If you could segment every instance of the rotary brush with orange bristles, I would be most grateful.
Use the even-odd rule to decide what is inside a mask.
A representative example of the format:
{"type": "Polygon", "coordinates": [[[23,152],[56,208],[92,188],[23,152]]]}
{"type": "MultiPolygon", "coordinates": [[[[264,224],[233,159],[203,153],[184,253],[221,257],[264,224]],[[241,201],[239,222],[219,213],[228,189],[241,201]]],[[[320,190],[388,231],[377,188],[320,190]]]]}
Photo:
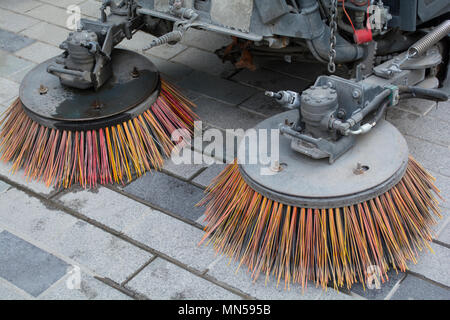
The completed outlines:
{"type": "Polygon", "coordinates": [[[358,123],[350,121],[359,117],[357,104],[348,113],[351,132],[332,131],[333,125],[346,124],[346,119],[336,119],[339,103],[346,102],[346,108],[352,107],[351,102],[339,99],[339,94],[346,95],[348,80],[322,76],[310,90],[303,91],[301,98],[291,91],[267,93],[294,110],[282,113],[265,120],[246,133],[239,147],[236,162],[228,165],[206,190],[206,197],[198,204],[206,206],[206,228],[202,243],[212,244],[216,251],[236,261],[240,267],[247,269],[254,280],[263,274],[267,279],[274,275],[276,283],[284,282],[286,288],[295,282],[306,288],[309,281],[320,287],[350,287],[358,281],[365,285],[371,274],[378,274],[382,282],[388,280],[388,270],[406,271],[409,263],[416,263],[418,251],[431,248],[429,244],[433,235],[431,227],[441,215],[436,197],[440,192],[434,185],[434,178],[416,161],[410,157],[406,141],[397,129],[381,117],[392,98],[391,89],[360,86],[361,89],[378,90],[379,94],[363,105],[373,109],[366,113],[369,117],[374,111],[374,118],[358,123]],[[283,134],[269,139],[265,133],[274,131],[283,134]],[[342,91],[333,88],[341,86],[342,91]]]}
{"type": "Polygon", "coordinates": [[[245,181],[239,171],[237,163],[231,164],[219,175],[207,190],[208,195],[201,204],[207,204],[206,214],[208,223],[205,236],[202,242],[211,236],[210,240],[216,250],[246,266],[255,280],[261,273],[267,276],[274,275],[278,283],[283,279],[287,288],[291,283],[299,283],[305,288],[309,280],[318,285],[350,288],[355,282],[365,283],[369,267],[378,265],[382,282],[388,279],[388,268],[406,272],[408,262],[416,262],[417,250],[430,247],[428,243],[432,237],[431,227],[435,222],[435,217],[441,217],[436,201],[431,192],[437,190],[433,184],[434,180],[414,159],[410,158],[406,174],[399,183],[390,190],[374,198],[358,204],[341,207],[320,209],[300,207],[284,204],[264,196],[251,188],[245,181]]]}
{"type": "Polygon", "coordinates": [[[67,87],[60,83],[59,78],[46,71],[55,63],[57,58],[53,58],[39,65],[27,74],[21,85],[20,96],[3,115],[1,120],[0,145],[1,160],[12,163],[12,173],[22,168],[26,177],[32,180],[41,180],[48,186],[52,185],[67,188],[77,182],[83,187],[94,187],[98,184],[124,183],[153,169],[159,170],[163,164],[163,158],[169,156],[176,143],[170,139],[174,130],[181,129],[192,134],[196,116],[191,109],[195,106],[172,85],[160,79],[159,74],[154,65],[145,57],[127,50],[114,49],[111,58],[113,62],[113,76],[99,89],[80,89],[67,87]]]}

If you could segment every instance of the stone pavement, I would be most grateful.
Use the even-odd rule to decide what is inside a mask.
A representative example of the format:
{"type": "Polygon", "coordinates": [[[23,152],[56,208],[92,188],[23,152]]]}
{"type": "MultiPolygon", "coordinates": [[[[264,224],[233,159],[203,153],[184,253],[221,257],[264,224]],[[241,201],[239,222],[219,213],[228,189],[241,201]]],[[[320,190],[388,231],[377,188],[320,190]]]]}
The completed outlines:
{"type": "MultiPolygon", "coordinates": [[[[225,258],[217,256],[211,248],[197,245],[202,236],[203,210],[194,206],[201,198],[205,187],[225,165],[175,165],[169,161],[162,172],[149,174],[125,186],[110,186],[92,190],[54,190],[36,182],[27,183],[20,173],[9,175],[10,165],[0,164],[0,299],[450,299],[450,219],[450,103],[432,104],[419,100],[413,100],[389,112],[388,117],[405,135],[413,155],[436,176],[438,185],[447,201],[442,203],[443,217],[435,228],[435,238],[432,243],[433,253],[422,251],[419,263],[405,273],[391,273],[390,281],[383,284],[380,290],[364,290],[358,284],[349,291],[322,290],[310,284],[304,293],[296,284],[286,291],[282,285],[277,288],[273,280],[266,285],[263,278],[254,283],[242,268],[235,274],[236,265],[225,258]]],[[[181,44],[156,48],[148,54],[164,75],[182,88],[198,105],[197,112],[208,126],[221,130],[251,127],[266,117],[283,111],[263,95],[264,90],[290,89],[301,90],[308,86],[322,68],[316,64],[267,63],[256,72],[238,71],[230,64],[223,64],[212,52],[230,41],[221,35],[191,30],[181,44]]],[[[18,95],[19,84],[24,75],[37,64],[59,53],[58,45],[69,33],[65,26],[67,5],[79,4],[83,16],[96,17],[100,2],[91,0],[0,0],[0,110],[4,110],[18,95]]],[[[140,49],[152,40],[152,36],[138,32],[133,40],[122,43],[122,47],[140,49]]],[[[235,149],[227,149],[223,160],[233,158],[235,149]]]]}

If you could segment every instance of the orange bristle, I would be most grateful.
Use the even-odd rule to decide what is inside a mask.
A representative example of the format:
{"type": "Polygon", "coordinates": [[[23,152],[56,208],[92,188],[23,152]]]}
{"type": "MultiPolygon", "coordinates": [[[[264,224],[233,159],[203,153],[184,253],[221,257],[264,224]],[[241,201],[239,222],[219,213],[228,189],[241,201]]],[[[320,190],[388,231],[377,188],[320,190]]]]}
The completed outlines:
{"type": "Polygon", "coordinates": [[[128,182],[132,179],[134,174],[138,177],[153,169],[160,170],[163,164],[163,158],[169,156],[172,149],[175,145],[171,140],[171,135],[174,130],[183,129],[192,134],[195,121],[197,117],[191,109],[196,106],[180,93],[174,86],[162,80],[160,94],[156,102],[152,105],[142,114],[132,120],[109,127],[86,131],[73,131],[50,129],[35,122],[28,117],[18,99],[8,108],[0,122],[3,127],[0,133],[0,146],[1,160],[13,163],[12,173],[24,168],[24,175],[31,180],[43,180],[46,185],[67,188],[77,182],[83,187],[94,187],[99,184],[119,183],[123,184],[128,182]]]}
{"type": "Polygon", "coordinates": [[[432,231],[430,227],[436,222],[434,217],[440,217],[438,203],[433,194],[440,191],[433,185],[434,179],[423,167],[410,157],[406,172],[401,181],[389,191],[368,201],[351,206],[330,209],[293,207],[268,199],[250,188],[241,176],[237,162],[230,164],[212,183],[206,190],[207,195],[198,205],[206,205],[206,220],[205,235],[201,242],[212,243],[216,251],[225,255],[239,262],[239,266],[245,265],[255,281],[262,273],[268,279],[270,275],[274,275],[278,284],[283,278],[287,289],[291,283],[299,283],[304,289],[310,280],[317,286],[350,287],[357,282],[366,283],[369,266],[378,266],[381,271],[381,281],[389,280],[387,272],[390,268],[402,271],[407,270],[407,263],[416,261],[417,251],[430,247],[428,242],[432,240],[432,231]]]}

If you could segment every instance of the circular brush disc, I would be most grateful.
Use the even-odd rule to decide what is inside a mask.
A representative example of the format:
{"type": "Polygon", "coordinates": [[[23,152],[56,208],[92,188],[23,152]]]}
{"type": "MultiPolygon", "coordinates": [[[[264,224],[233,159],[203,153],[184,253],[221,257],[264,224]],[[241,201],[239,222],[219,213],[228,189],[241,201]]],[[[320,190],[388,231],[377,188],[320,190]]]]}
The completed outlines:
{"type": "Polygon", "coordinates": [[[77,182],[84,187],[110,183],[126,183],[135,176],[139,176],[152,169],[160,169],[163,164],[163,157],[168,156],[175,145],[170,136],[175,129],[183,129],[192,134],[194,122],[197,118],[191,109],[194,105],[171,85],[160,79],[159,73],[153,63],[144,56],[128,50],[114,49],[112,53],[112,76],[99,90],[89,89],[82,90],[62,85],[58,77],[47,72],[48,65],[57,65],[57,57],[48,60],[37,66],[26,75],[21,84],[19,98],[10,107],[0,121],[2,128],[0,132],[0,151],[2,160],[13,162],[12,172],[24,168],[26,178],[42,180],[49,186],[68,187],[77,182]]]}
{"type": "MultiPolygon", "coordinates": [[[[428,247],[432,236],[430,226],[436,222],[433,215],[440,216],[437,201],[432,194],[437,191],[433,183],[433,178],[413,159],[408,156],[407,144],[398,130],[386,121],[382,121],[368,134],[359,136],[354,147],[331,164],[326,160],[314,160],[290,149],[291,139],[285,136],[279,136],[279,166],[274,170],[271,164],[249,163],[249,159],[266,159],[259,153],[256,158],[249,155],[248,133],[241,143],[237,159],[220,174],[207,189],[207,195],[201,204],[206,204],[207,227],[203,241],[209,237],[216,250],[236,259],[240,265],[245,264],[256,279],[261,272],[266,275],[275,274],[278,280],[284,279],[287,286],[292,282],[306,286],[308,279],[322,286],[348,286],[358,281],[366,283],[367,278],[375,272],[380,276],[382,281],[386,280],[389,268],[405,271],[409,261],[416,262],[417,249],[428,247]]],[[[255,129],[277,129],[280,123],[295,122],[299,111],[288,111],[261,122],[255,129]]],[[[270,158],[270,150],[277,146],[268,146],[268,154],[270,158]]]]}

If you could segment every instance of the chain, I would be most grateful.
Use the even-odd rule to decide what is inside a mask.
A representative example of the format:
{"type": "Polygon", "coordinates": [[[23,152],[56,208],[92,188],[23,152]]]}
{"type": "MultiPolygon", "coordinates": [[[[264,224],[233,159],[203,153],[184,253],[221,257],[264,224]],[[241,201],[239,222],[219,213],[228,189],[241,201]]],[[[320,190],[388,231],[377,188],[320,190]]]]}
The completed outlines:
{"type": "Polygon", "coordinates": [[[336,66],[334,61],[336,57],[336,52],[335,48],[336,44],[336,40],[337,24],[336,19],[337,9],[338,5],[337,0],[331,0],[330,16],[330,48],[328,56],[329,57],[328,70],[330,73],[334,73],[336,70],[336,66]]]}

